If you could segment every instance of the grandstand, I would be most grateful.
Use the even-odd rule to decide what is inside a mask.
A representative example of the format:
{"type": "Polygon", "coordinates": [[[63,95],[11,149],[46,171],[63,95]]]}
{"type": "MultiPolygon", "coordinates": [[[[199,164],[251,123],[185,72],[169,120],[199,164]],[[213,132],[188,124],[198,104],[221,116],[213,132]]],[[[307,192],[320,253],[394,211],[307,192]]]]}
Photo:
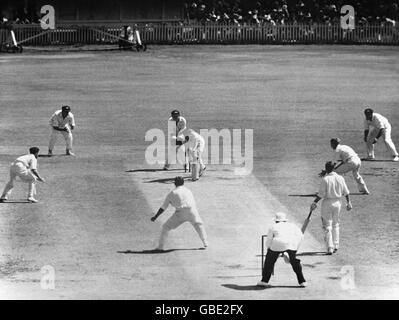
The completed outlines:
{"type": "Polygon", "coordinates": [[[2,0],[0,6],[1,15],[5,18],[20,23],[38,23],[40,18],[40,6],[47,4],[57,7],[56,18],[61,23],[99,21],[116,22],[133,20],[138,21],[183,21],[187,23],[200,22],[234,23],[275,24],[314,23],[324,23],[335,24],[339,22],[340,14],[340,8],[344,5],[352,5],[356,11],[357,24],[389,24],[395,26],[399,18],[399,0],[384,0],[380,1],[368,0],[260,0],[196,0],[192,1],[176,0],[140,0],[136,1],[122,0],[117,1],[107,0],[89,0],[85,1],[71,0],[67,2],[60,0],[2,0]]]}
{"type": "Polygon", "coordinates": [[[184,7],[182,0],[137,0],[133,1],[127,0],[120,0],[116,1],[108,0],[88,0],[84,1],[74,0],[65,1],[61,0],[2,0],[0,4],[0,10],[3,17],[7,19],[21,24],[38,23],[41,15],[40,8],[44,5],[51,5],[55,8],[56,18],[57,22],[62,23],[103,22],[112,23],[124,21],[137,21],[137,22],[182,20],[184,7]]]}
{"type": "Polygon", "coordinates": [[[399,18],[399,0],[390,1],[384,0],[380,1],[360,0],[280,0],[261,0],[257,1],[223,0],[216,1],[210,0],[199,0],[186,3],[186,17],[197,22],[247,23],[262,24],[287,24],[304,23],[308,24],[317,23],[338,24],[340,19],[340,8],[345,5],[352,5],[355,9],[358,24],[390,24],[395,25],[399,18]]]}

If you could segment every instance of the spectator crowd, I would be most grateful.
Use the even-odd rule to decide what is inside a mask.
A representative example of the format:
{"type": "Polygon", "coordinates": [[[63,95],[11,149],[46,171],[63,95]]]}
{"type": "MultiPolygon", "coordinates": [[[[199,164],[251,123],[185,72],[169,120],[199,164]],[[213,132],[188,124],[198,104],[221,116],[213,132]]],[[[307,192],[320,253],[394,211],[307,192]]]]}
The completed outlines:
{"type": "Polygon", "coordinates": [[[308,24],[316,23],[335,24],[340,22],[341,11],[341,7],[345,5],[352,5],[355,10],[355,18],[357,24],[388,24],[395,25],[399,19],[399,0],[359,0],[355,1],[347,0],[272,0],[255,1],[234,0],[198,0],[185,3],[185,18],[187,22],[207,23],[252,24],[262,25],[265,24],[293,24],[297,23],[308,24]]]}
{"type": "MultiPolygon", "coordinates": [[[[335,24],[340,23],[341,7],[345,5],[352,5],[355,10],[356,23],[360,25],[370,24],[387,25],[392,25],[396,26],[399,21],[399,0],[195,0],[184,3],[184,21],[191,23],[202,23],[255,24],[260,25],[269,24],[273,25],[280,24],[293,24],[297,23],[306,24],[318,23],[335,24]]],[[[41,15],[31,1],[20,0],[21,5],[4,5],[0,3],[1,19],[0,24],[8,21],[19,24],[39,23],[41,15]]]]}
{"type": "Polygon", "coordinates": [[[8,5],[0,6],[1,12],[1,19],[0,23],[4,24],[8,22],[12,22],[18,24],[26,24],[39,23],[41,14],[38,12],[36,7],[28,4],[22,5],[14,5],[16,6],[8,5]]]}

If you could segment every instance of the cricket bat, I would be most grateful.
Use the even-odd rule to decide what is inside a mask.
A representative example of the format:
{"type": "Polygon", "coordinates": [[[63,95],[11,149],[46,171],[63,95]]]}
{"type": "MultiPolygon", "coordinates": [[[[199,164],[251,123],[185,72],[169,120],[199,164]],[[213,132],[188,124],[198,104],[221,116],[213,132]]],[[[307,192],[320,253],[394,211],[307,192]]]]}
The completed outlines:
{"type": "Polygon", "coordinates": [[[301,230],[303,234],[304,234],[308,225],[310,221],[311,215],[313,211],[314,210],[310,210],[310,211],[302,226],[301,230]]]}

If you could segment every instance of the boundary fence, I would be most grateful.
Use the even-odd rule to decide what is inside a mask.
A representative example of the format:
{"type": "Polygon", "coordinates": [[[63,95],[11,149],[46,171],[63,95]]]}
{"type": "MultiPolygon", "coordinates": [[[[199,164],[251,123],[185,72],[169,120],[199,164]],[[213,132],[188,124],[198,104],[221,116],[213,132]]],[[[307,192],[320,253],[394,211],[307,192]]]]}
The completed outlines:
{"type": "MultiPolygon", "coordinates": [[[[368,44],[399,45],[399,28],[391,25],[382,26],[378,25],[357,26],[352,30],[344,30],[338,25],[278,25],[274,26],[270,25],[228,25],[214,24],[204,25],[199,24],[181,25],[160,23],[156,24],[139,25],[138,27],[143,41],[148,44],[368,44]]],[[[89,44],[117,44],[123,23],[108,25],[80,25],[58,24],[54,30],[44,30],[38,25],[15,25],[14,29],[17,41],[22,45],[26,46],[33,45],[37,46],[56,45],[89,44]]],[[[0,29],[0,43],[6,42],[10,34],[6,29],[0,29]]]]}

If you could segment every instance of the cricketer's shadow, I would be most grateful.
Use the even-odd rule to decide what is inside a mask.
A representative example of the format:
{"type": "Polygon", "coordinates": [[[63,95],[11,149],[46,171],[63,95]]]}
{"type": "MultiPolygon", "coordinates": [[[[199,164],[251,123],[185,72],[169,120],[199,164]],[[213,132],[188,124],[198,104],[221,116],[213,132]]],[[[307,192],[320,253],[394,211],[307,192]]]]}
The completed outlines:
{"type": "Polygon", "coordinates": [[[7,200],[3,202],[0,202],[0,206],[2,204],[18,204],[27,203],[31,203],[31,202],[25,199],[16,199],[14,200],[7,200]]]}
{"type": "MultiPolygon", "coordinates": [[[[290,194],[287,196],[292,197],[312,197],[312,198],[317,196],[317,193],[313,193],[315,194],[290,194]]],[[[355,193],[350,193],[351,196],[362,195],[366,195],[368,194],[357,192],[353,192],[355,193]]]]}
{"type": "Polygon", "coordinates": [[[315,193],[313,194],[290,194],[287,196],[294,197],[316,197],[317,194],[315,193]]]}
{"type": "Polygon", "coordinates": [[[155,169],[145,168],[143,169],[136,169],[126,170],[125,172],[129,173],[142,172],[160,172],[177,171],[181,171],[185,169],[177,169],[179,168],[165,170],[161,168],[155,169]]]}
{"type": "Polygon", "coordinates": [[[324,251],[320,252],[320,251],[318,252],[301,252],[296,254],[296,256],[323,256],[328,254],[324,251]]]}
{"type": "Polygon", "coordinates": [[[302,288],[298,286],[274,286],[272,285],[268,287],[263,287],[255,285],[246,285],[226,284],[222,284],[222,286],[226,288],[235,290],[240,291],[258,291],[267,289],[280,288],[302,288]]]}
{"type": "Polygon", "coordinates": [[[38,157],[41,158],[50,158],[65,157],[71,157],[70,155],[64,154],[55,154],[51,155],[45,154],[39,154],[38,157]]]}
{"type": "Polygon", "coordinates": [[[393,162],[392,160],[384,159],[375,159],[361,158],[361,161],[372,162],[393,162]]]}
{"type": "Polygon", "coordinates": [[[178,251],[190,251],[201,250],[205,250],[205,249],[201,247],[202,248],[179,248],[163,250],[154,249],[148,250],[141,250],[137,251],[133,250],[117,251],[117,253],[126,254],[163,254],[178,251]]]}
{"type": "MultiPolygon", "coordinates": [[[[167,178],[157,179],[146,181],[143,183],[159,183],[170,184],[174,182],[175,178],[175,177],[171,178],[167,178]]],[[[191,180],[191,177],[184,177],[182,178],[186,181],[187,180],[191,180]]]]}

